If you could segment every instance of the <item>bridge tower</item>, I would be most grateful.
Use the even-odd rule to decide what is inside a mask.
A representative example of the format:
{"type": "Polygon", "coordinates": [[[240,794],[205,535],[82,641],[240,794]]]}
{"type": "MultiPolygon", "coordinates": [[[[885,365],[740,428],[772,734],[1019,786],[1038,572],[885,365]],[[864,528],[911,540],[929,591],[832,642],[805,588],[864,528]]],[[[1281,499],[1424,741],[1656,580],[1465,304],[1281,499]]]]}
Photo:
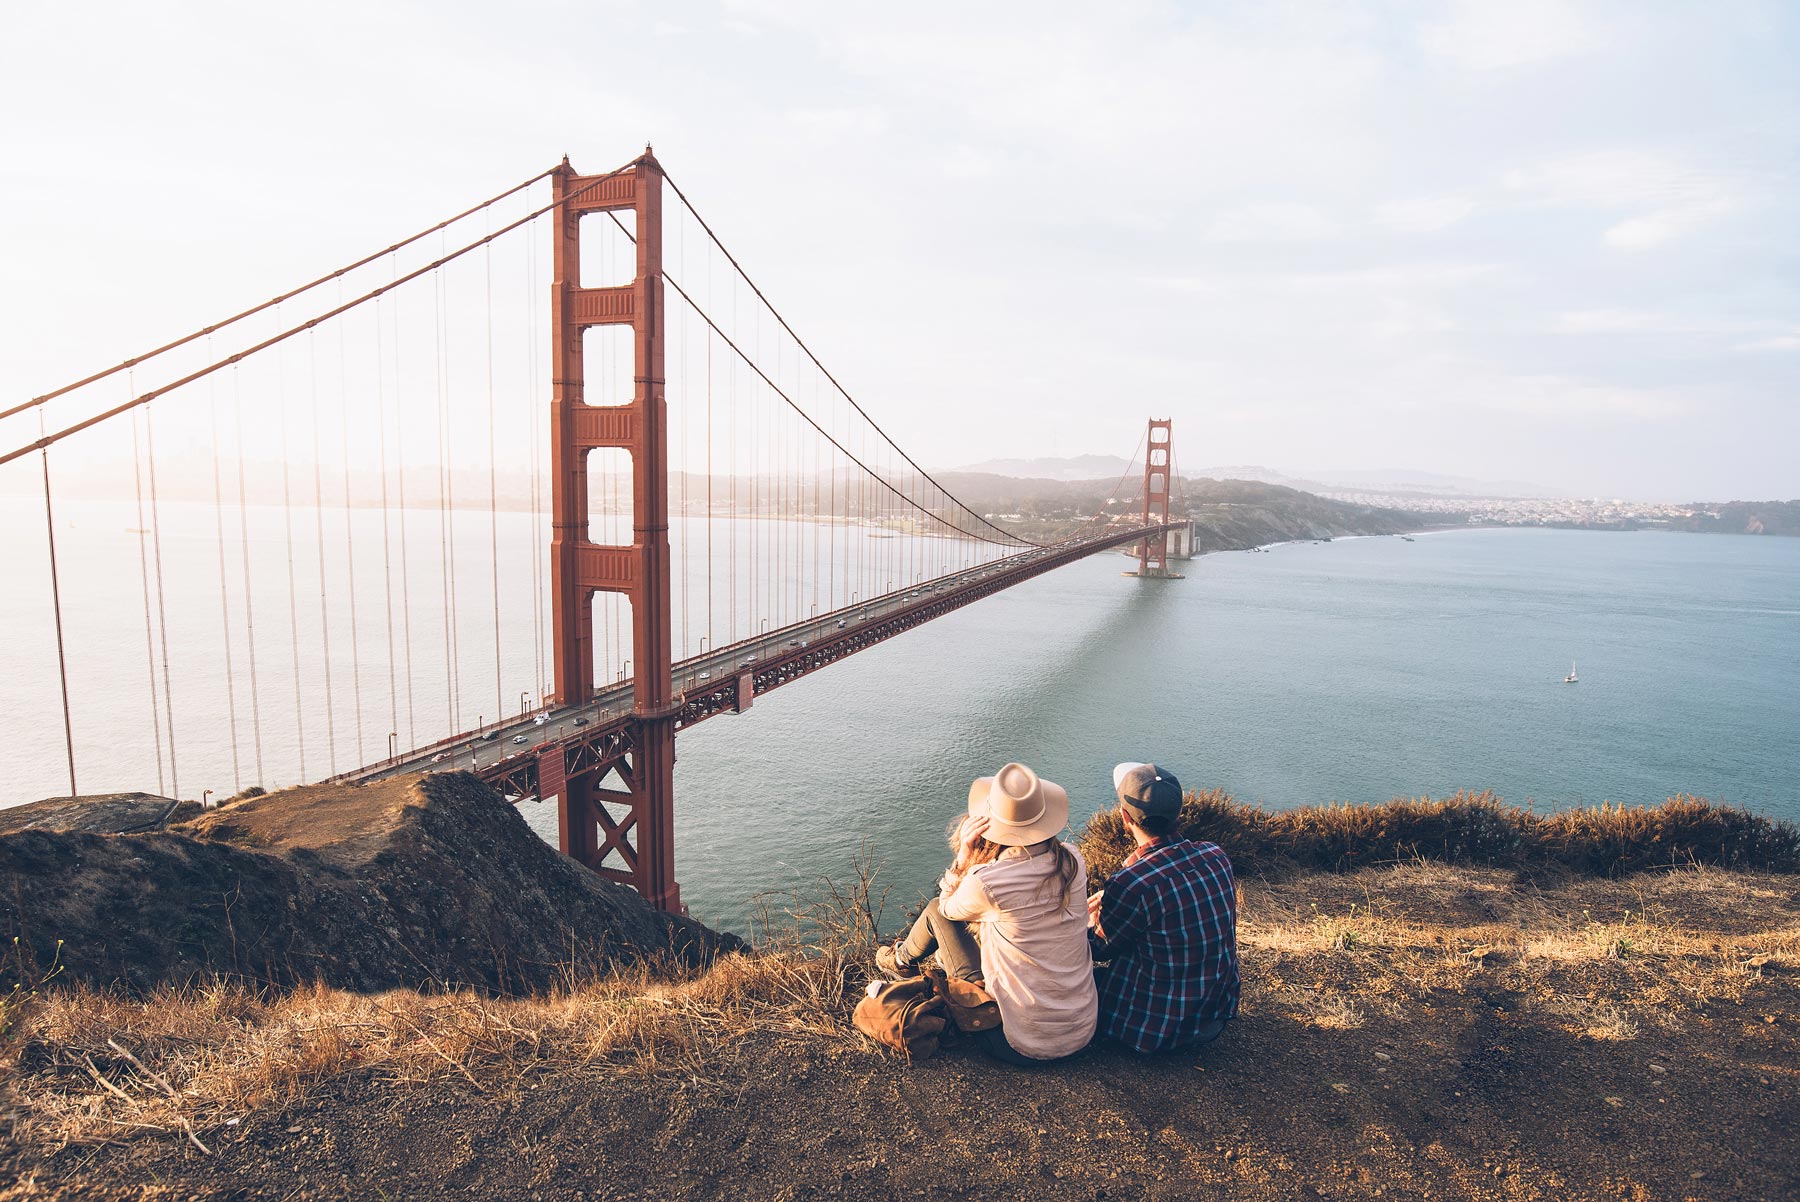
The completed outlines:
{"type": "MultiPolygon", "coordinates": [[[[1143,494],[1143,519],[1146,524],[1153,522],[1166,526],[1169,521],[1169,506],[1171,483],[1171,439],[1172,419],[1152,419],[1148,423],[1143,494]]],[[[1169,578],[1175,576],[1166,567],[1168,538],[1165,531],[1145,538],[1140,542],[1138,576],[1143,577],[1169,578]]]]}
{"type": "Polygon", "coordinates": [[[562,851],[616,880],[633,885],[653,906],[673,912],[681,908],[673,861],[673,781],[675,709],[673,694],[662,256],[662,169],[647,146],[644,155],[626,169],[604,176],[578,176],[566,160],[553,173],[554,228],[551,314],[553,390],[551,400],[552,511],[551,568],[554,689],[561,705],[582,705],[596,693],[592,612],[595,593],[608,590],[628,596],[632,610],[634,706],[626,756],[612,769],[569,772],[561,748],[546,748],[540,757],[540,794],[558,790],[559,838],[562,851]],[[589,538],[588,452],[603,447],[629,453],[633,472],[633,542],[628,546],[594,544],[589,538]],[[580,286],[582,216],[609,211],[633,214],[636,248],[635,278],[626,285],[589,288],[580,286]],[[589,405],[584,398],[583,332],[601,325],[627,325],[633,329],[634,389],[628,404],[589,405]]]}

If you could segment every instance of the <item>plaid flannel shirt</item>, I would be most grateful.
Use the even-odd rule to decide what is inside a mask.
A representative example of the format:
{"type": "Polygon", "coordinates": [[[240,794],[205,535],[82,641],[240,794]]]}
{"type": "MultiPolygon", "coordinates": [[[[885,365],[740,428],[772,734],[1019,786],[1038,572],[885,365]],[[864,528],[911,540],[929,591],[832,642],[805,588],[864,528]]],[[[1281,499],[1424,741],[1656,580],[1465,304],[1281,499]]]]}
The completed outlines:
{"type": "Polygon", "coordinates": [[[1207,1023],[1236,1017],[1241,986],[1235,937],[1236,897],[1231,863],[1217,844],[1166,838],[1136,850],[1106,883],[1099,917],[1104,940],[1089,932],[1094,961],[1112,963],[1099,975],[1099,1036],[1116,1039],[1143,1053],[1176,1047],[1194,1038],[1207,1023]]]}

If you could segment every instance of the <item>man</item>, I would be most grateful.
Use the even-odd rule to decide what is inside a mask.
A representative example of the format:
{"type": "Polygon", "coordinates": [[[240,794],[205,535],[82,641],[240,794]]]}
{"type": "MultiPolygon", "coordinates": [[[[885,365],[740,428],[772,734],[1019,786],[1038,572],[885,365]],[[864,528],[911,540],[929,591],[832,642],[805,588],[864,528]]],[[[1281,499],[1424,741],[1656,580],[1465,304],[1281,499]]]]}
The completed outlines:
{"type": "Polygon", "coordinates": [[[1240,984],[1235,936],[1236,894],[1230,859],[1217,844],[1183,839],[1178,832],[1183,790],[1173,774],[1152,764],[1124,763],[1113,770],[1120,817],[1135,846],[1121,867],[1089,901],[1090,944],[1096,968],[1100,1010],[1097,1034],[1143,1053],[1195,1047],[1216,1038],[1237,1012],[1240,984]]]}

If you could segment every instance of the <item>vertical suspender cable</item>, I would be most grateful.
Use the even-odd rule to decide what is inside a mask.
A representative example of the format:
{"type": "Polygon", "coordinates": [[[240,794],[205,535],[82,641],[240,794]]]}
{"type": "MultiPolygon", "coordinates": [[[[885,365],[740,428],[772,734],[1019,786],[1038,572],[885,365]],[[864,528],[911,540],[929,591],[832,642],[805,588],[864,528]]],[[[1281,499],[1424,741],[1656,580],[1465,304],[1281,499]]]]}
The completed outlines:
{"type": "Polygon", "coordinates": [[[140,562],[140,578],[144,612],[147,666],[158,776],[159,795],[165,787],[160,712],[160,705],[157,695],[156,669],[150,600],[144,512],[138,416],[135,411],[132,416],[134,484],[136,508],[136,530],[140,562]]]}
{"type": "MultiPolygon", "coordinates": [[[[242,792],[237,712],[235,702],[235,682],[223,528],[223,503],[219,462],[222,456],[219,435],[216,389],[209,379],[208,391],[211,425],[213,478],[215,509],[215,535],[218,555],[222,632],[231,747],[232,753],[234,792],[242,792]]],[[[146,431],[152,498],[153,519],[157,508],[152,434],[148,409],[146,415],[146,431]]],[[[164,678],[167,685],[166,612],[163,624],[164,678]]],[[[158,545],[159,610],[163,609],[161,591],[160,549],[158,545]]],[[[173,760],[173,743],[171,734],[171,754],[173,760]]],[[[233,365],[234,379],[238,369],[233,365]]]]}
{"type": "MultiPolygon", "coordinates": [[[[535,235],[535,222],[529,227],[526,280],[527,388],[525,403],[529,462],[532,524],[530,537],[532,576],[535,698],[541,707],[544,699],[544,630],[542,564],[542,522],[540,480],[540,414],[539,405],[537,305],[539,301],[538,286],[538,241],[535,235]]],[[[528,195],[525,203],[529,207],[531,201],[528,195]]]]}
{"type": "Polygon", "coordinates": [[[241,388],[236,366],[233,370],[237,464],[242,562],[245,595],[246,637],[253,728],[258,784],[264,782],[264,766],[260,724],[260,711],[254,633],[245,477],[241,388]]]}
{"type": "Polygon", "coordinates": [[[153,443],[152,408],[147,403],[145,410],[146,465],[150,489],[152,542],[157,583],[157,603],[164,697],[165,728],[169,742],[170,792],[179,799],[174,718],[170,677],[165,600],[160,542],[160,522],[153,443]]]}
{"type": "MultiPolygon", "coordinates": [[[[286,371],[278,371],[278,419],[281,429],[282,489],[284,528],[286,548],[291,650],[294,679],[295,728],[298,746],[299,781],[304,784],[307,778],[302,688],[297,619],[297,599],[289,459],[288,424],[288,397],[286,371]]],[[[276,352],[279,362],[285,348],[278,348],[276,352]]]]}
{"type": "MultiPolygon", "coordinates": [[[[400,556],[401,605],[404,657],[404,670],[408,707],[408,743],[410,747],[418,747],[412,655],[410,591],[407,528],[404,407],[405,397],[403,384],[401,350],[402,333],[399,298],[396,294],[393,313],[394,328],[395,418],[395,433],[396,477],[400,556]]],[[[398,279],[396,264],[392,269],[398,279]]]]}
{"type": "MultiPolygon", "coordinates": [[[[687,521],[688,481],[691,471],[689,440],[691,428],[690,415],[688,346],[687,335],[690,317],[684,308],[679,329],[679,361],[681,365],[683,396],[681,400],[681,437],[682,453],[680,507],[681,526],[682,638],[684,658],[691,635],[689,624],[689,580],[688,557],[691,525],[687,521]]],[[[680,228],[677,259],[685,278],[685,223],[680,228]]]]}
{"type": "MultiPolygon", "coordinates": [[[[360,640],[351,507],[351,480],[346,330],[348,318],[343,318],[338,323],[339,384],[344,505],[344,527],[346,550],[347,589],[349,594],[351,660],[357,756],[356,763],[360,766],[368,762],[364,737],[363,708],[360,690],[360,640]]],[[[338,289],[341,303],[342,283],[340,279],[338,289]]]]}
{"type": "Polygon", "coordinates": [[[434,274],[433,349],[437,422],[440,564],[444,621],[444,649],[448,734],[457,734],[460,728],[453,644],[455,621],[451,582],[449,498],[447,488],[448,459],[446,399],[444,378],[443,276],[434,274]]]}
{"type": "MultiPolygon", "coordinates": [[[[59,674],[64,722],[70,797],[78,796],[72,735],[72,716],[67,676],[59,582],[57,565],[48,456],[48,451],[45,447],[42,452],[42,464],[46,526],[51,588],[56,631],[59,674]]],[[[40,434],[43,426],[42,413],[40,409],[40,434]]]]}
{"type": "Polygon", "coordinates": [[[335,705],[332,675],[331,622],[329,617],[322,487],[322,450],[316,345],[316,331],[309,331],[307,337],[309,360],[311,422],[314,458],[315,512],[321,627],[323,642],[323,685],[326,699],[328,759],[330,773],[335,776],[337,769],[335,755],[335,705]]]}
{"type": "Polygon", "coordinates": [[[495,440],[496,436],[494,375],[492,268],[491,245],[484,248],[484,270],[486,334],[487,398],[490,500],[490,535],[494,637],[494,660],[497,707],[495,713],[497,723],[506,713],[502,672],[497,515],[497,474],[495,440]]]}
{"type": "Polygon", "coordinates": [[[376,304],[375,374],[377,397],[377,419],[376,423],[379,460],[383,558],[383,574],[388,670],[390,690],[390,730],[398,736],[398,698],[393,620],[393,588],[390,541],[385,373],[385,340],[382,301],[378,298],[376,304]]]}

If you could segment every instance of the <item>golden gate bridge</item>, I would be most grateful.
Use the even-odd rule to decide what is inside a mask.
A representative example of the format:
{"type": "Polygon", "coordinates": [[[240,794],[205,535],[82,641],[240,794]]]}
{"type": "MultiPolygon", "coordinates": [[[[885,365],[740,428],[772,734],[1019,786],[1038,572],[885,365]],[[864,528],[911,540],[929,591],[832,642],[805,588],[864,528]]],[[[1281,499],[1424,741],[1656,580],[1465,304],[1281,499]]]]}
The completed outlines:
{"type": "Polygon", "coordinates": [[[1038,539],[962,502],[896,444],[811,351],[647,149],[627,165],[593,176],[562,163],[390,246],[228,318],[0,412],[0,472],[41,477],[45,559],[13,582],[43,594],[43,638],[19,630],[17,647],[53,645],[70,794],[77,793],[78,758],[105,760],[101,774],[155,770],[159,789],[180,797],[182,772],[233,783],[359,782],[416,770],[471,770],[513,800],[556,798],[561,850],[667,909],[679,908],[673,829],[675,734],[926,622],[1085,556],[1136,545],[1138,577],[1165,577],[1175,471],[1169,420],[1148,420],[1135,487],[1124,477],[1093,515],[1038,539]],[[86,597],[89,625],[142,628],[133,657],[66,620],[71,528],[57,520],[58,477],[93,487],[93,463],[136,505],[130,541],[90,553],[105,569],[104,596],[86,597]],[[217,625],[201,621],[196,579],[216,581],[217,625]],[[530,514],[529,536],[501,538],[502,512],[530,514]],[[194,720],[224,693],[223,732],[194,720]],[[173,516],[182,506],[211,516],[208,531],[173,516]]]}

